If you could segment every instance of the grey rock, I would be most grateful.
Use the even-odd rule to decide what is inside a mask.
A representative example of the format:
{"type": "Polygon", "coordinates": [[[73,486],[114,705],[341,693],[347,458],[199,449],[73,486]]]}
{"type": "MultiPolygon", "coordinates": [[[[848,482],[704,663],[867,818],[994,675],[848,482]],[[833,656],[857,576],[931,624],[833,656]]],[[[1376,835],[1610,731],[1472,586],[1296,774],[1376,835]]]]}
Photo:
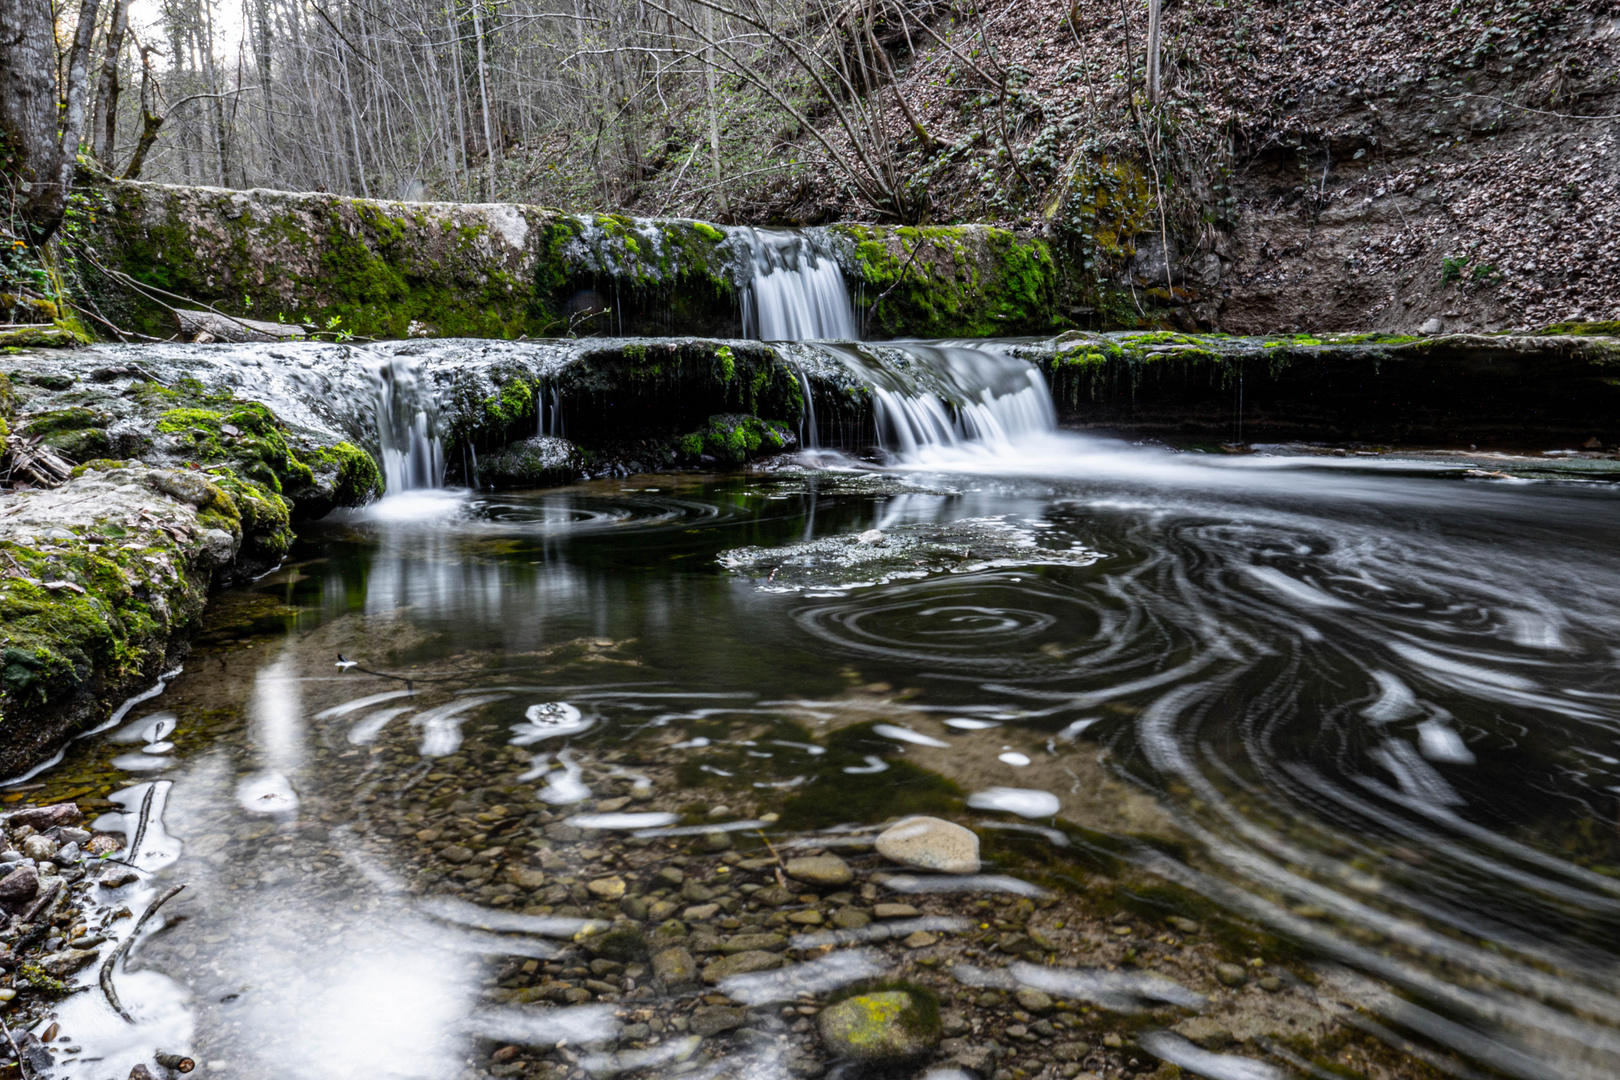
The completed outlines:
{"type": "Polygon", "coordinates": [[[1248,976],[1247,971],[1243,966],[1232,963],[1221,963],[1216,965],[1214,970],[1217,978],[1223,985],[1234,988],[1243,986],[1247,982],[1248,976]]]}
{"type": "Polygon", "coordinates": [[[41,835],[34,835],[23,840],[20,849],[26,857],[33,859],[37,862],[52,860],[61,847],[54,839],[41,835]]]}
{"type": "Polygon", "coordinates": [[[31,865],[24,864],[13,870],[0,880],[0,907],[19,909],[34,898],[39,893],[39,875],[37,869],[31,865]]]}
{"type": "Polygon", "coordinates": [[[875,841],[876,852],[888,860],[912,868],[952,874],[976,874],[980,868],[979,839],[973,832],[957,824],[935,817],[919,816],[902,820],[880,834],[875,841]]]}
{"type": "Polygon", "coordinates": [[[5,819],[6,827],[13,830],[26,826],[42,831],[60,825],[75,825],[83,820],[83,814],[75,803],[59,803],[38,807],[34,807],[14,812],[5,819]]]}
{"type": "Polygon", "coordinates": [[[741,1028],[747,1019],[745,1009],[715,1005],[702,1007],[694,1011],[691,1016],[691,1029],[703,1037],[711,1037],[724,1032],[741,1028]]]}
{"type": "Polygon", "coordinates": [[[720,951],[728,955],[749,951],[780,951],[786,947],[787,939],[780,934],[768,933],[750,933],[736,935],[721,944],[720,951]]]}
{"type": "Polygon", "coordinates": [[[653,954],[651,959],[654,974],[667,984],[688,983],[696,980],[698,972],[696,961],[687,949],[680,947],[671,947],[653,954]]]}
{"type": "Polygon", "coordinates": [[[709,964],[703,969],[703,980],[712,985],[732,976],[774,969],[782,964],[782,956],[773,953],[757,950],[751,950],[724,957],[709,964]]]}
{"type": "Polygon", "coordinates": [[[136,873],[128,866],[107,866],[100,877],[100,885],[106,889],[121,889],[126,886],[131,886],[141,878],[141,874],[136,873]]]}
{"type": "Polygon", "coordinates": [[[568,440],[554,436],[535,436],[511,444],[479,462],[478,471],[479,479],[486,484],[498,487],[529,487],[550,486],[569,483],[578,478],[584,470],[584,458],[579,448],[568,440]]]}
{"type": "Polygon", "coordinates": [[[98,957],[97,950],[69,948],[51,954],[39,962],[39,967],[49,976],[60,979],[87,966],[98,957]]]}
{"type": "Polygon", "coordinates": [[[1050,1011],[1053,1007],[1053,1000],[1049,995],[1039,990],[1026,988],[1018,991],[1015,996],[1018,1003],[1021,1007],[1031,1013],[1042,1014],[1050,1011]]]}
{"type": "Polygon", "coordinates": [[[830,854],[796,858],[786,861],[786,874],[799,881],[818,886],[831,886],[849,884],[854,878],[853,869],[840,857],[830,854]]]}

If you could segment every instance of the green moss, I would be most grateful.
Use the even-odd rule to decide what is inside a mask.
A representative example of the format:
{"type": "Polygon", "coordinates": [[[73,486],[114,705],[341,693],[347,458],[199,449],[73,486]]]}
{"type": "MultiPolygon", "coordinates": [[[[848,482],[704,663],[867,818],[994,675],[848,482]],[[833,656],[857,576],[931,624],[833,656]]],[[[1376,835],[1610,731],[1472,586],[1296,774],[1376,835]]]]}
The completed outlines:
{"type": "Polygon", "coordinates": [[[83,461],[106,453],[109,445],[105,430],[112,417],[84,407],[70,407],[37,414],[28,417],[22,428],[25,433],[40,438],[41,442],[60,452],[73,461],[83,461]]]}
{"type": "Polygon", "coordinates": [[[677,445],[682,455],[688,458],[696,458],[707,453],[723,463],[742,464],[763,453],[768,454],[781,451],[792,443],[793,435],[788,425],[780,421],[766,420],[748,414],[718,414],[710,417],[705,428],[678,438],[677,445]]]}
{"type": "Polygon", "coordinates": [[[1551,324],[1537,331],[1539,335],[1620,336],[1620,320],[1609,320],[1607,321],[1573,321],[1551,324]]]}
{"type": "Polygon", "coordinates": [[[704,222],[693,222],[691,228],[705,239],[717,242],[723,241],[726,233],[704,222]]]}
{"type": "Polygon", "coordinates": [[[834,230],[851,243],[853,269],[860,282],[857,299],[873,336],[972,337],[1048,331],[1057,324],[1055,309],[1057,270],[1046,241],[1020,237],[1006,230],[979,226],[903,228],[845,225],[834,230]]]}
{"type": "Polygon", "coordinates": [[[336,505],[354,507],[364,505],[383,495],[384,483],[381,470],[375,459],[364,450],[346,441],[342,441],[332,446],[293,450],[296,456],[316,474],[318,479],[327,480],[336,505]]]}

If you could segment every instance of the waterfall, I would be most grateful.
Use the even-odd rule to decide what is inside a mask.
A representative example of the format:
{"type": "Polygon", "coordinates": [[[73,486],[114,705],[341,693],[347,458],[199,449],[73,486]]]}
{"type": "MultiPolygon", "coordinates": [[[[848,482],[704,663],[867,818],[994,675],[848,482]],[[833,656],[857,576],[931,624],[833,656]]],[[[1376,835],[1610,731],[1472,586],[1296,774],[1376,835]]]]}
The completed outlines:
{"type": "Polygon", "coordinates": [[[896,342],[868,345],[823,344],[817,347],[840,361],[870,389],[879,450],[901,462],[916,463],[942,451],[968,450],[993,456],[1012,453],[1019,439],[1056,430],[1055,409],[1044,377],[1032,363],[1013,354],[1006,346],[995,342],[896,342]]]}
{"type": "Polygon", "coordinates": [[[772,341],[855,340],[858,336],[852,308],[839,265],[827,249],[820,249],[813,234],[798,231],[746,228],[729,229],[729,235],[742,243],[750,253],[753,270],[752,282],[742,295],[744,333],[753,338],[772,341]]]}
{"type": "Polygon", "coordinates": [[[421,379],[420,362],[410,357],[395,357],[373,369],[376,390],[375,407],[387,494],[442,487],[444,474],[444,449],[437,431],[438,404],[433,389],[421,379]]]}

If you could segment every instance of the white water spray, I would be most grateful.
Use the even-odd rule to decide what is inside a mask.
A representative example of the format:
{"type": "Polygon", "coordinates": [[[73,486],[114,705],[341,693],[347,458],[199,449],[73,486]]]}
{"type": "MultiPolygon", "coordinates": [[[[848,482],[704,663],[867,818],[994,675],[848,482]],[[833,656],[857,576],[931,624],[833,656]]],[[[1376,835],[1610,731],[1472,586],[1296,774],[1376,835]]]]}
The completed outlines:
{"type": "Polygon", "coordinates": [[[381,364],[373,371],[377,394],[375,401],[377,427],[388,494],[443,487],[444,470],[444,446],[437,432],[438,403],[431,387],[423,383],[418,363],[409,358],[395,357],[381,364]]]}
{"type": "Polygon", "coordinates": [[[742,241],[751,253],[754,272],[750,287],[742,294],[744,333],[759,340],[855,340],[859,335],[840,267],[828,251],[819,250],[812,234],[797,231],[739,228],[730,230],[730,235],[742,241]]]}

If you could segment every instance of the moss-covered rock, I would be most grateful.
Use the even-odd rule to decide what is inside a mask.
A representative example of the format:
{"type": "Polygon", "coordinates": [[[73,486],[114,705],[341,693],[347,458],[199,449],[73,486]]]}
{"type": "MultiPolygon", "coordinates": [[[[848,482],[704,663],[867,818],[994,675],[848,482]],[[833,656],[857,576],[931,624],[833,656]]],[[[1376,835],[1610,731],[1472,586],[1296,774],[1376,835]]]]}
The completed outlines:
{"type": "Polygon", "coordinates": [[[1026,349],[1025,355],[1045,370],[1060,417],[1067,423],[1141,432],[1199,436],[1226,443],[1252,440],[1309,439],[1512,447],[1581,444],[1591,437],[1611,446],[1620,432],[1620,338],[1597,335],[1485,335],[1295,334],[1252,337],[1155,332],[1065,333],[1048,346],[1026,349]]]}
{"type": "Polygon", "coordinates": [[[243,539],[243,515],[237,500],[218,479],[192,470],[150,469],[135,462],[88,462],[61,488],[12,493],[0,531],[0,775],[13,775],[46,754],[82,721],[101,717],[136,685],[155,676],[201,607],[215,573],[233,562],[243,539]]]}
{"type": "MultiPolygon", "coordinates": [[[[753,274],[745,237],[699,221],[571,214],[535,206],[387,202],[316,193],[226,190],[98,180],[74,193],[82,209],[64,242],[86,255],[78,266],[99,307],[122,325],[164,337],[172,332],[169,310],[150,297],[184,298],[234,317],[309,325],[328,337],[404,338],[412,334],[490,338],[697,334],[740,336],[740,296],[753,274]]],[[[874,336],[970,336],[1045,332],[1056,326],[1057,269],[1047,242],[986,226],[911,228],[853,225],[828,230],[874,336]]]]}
{"type": "Polygon", "coordinates": [[[848,997],[825,1008],[817,1017],[819,1033],[828,1050],[837,1057],[865,1064],[896,1064],[918,1058],[934,1049],[941,1042],[942,1030],[937,1001],[919,988],[877,990],[848,997]]]}
{"type": "Polygon", "coordinates": [[[541,487],[565,484],[578,478],[585,467],[584,457],[579,448],[567,440],[552,436],[537,436],[510,444],[496,453],[480,460],[478,468],[479,480],[484,484],[495,487],[541,487]]]}
{"type": "Polygon", "coordinates": [[[973,337],[1048,333],[1061,323],[1057,312],[1058,270],[1046,241],[983,225],[915,228],[844,225],[831,229],[847,243],[841,261],[858,286],[855,301],[869,337],[973,337]]]}
{"type": "Polygon", "coordinates": [[[0,351],[21,348],[66,348],[87,344],[83,333],[69,327],[56,325],[41,325],[0,330],[0,351]]]}
{"type": "Polygon", "coordinates": [[[742,464],[755,458],[794,449],[797,445],[797,437],[785,422],[773,420],[764,420],[748,414],[731,413],[710,416],[705,427],[681,437],[678,441],[679,452],[690,464],[706,460],[733,465],[742,464]]]}

